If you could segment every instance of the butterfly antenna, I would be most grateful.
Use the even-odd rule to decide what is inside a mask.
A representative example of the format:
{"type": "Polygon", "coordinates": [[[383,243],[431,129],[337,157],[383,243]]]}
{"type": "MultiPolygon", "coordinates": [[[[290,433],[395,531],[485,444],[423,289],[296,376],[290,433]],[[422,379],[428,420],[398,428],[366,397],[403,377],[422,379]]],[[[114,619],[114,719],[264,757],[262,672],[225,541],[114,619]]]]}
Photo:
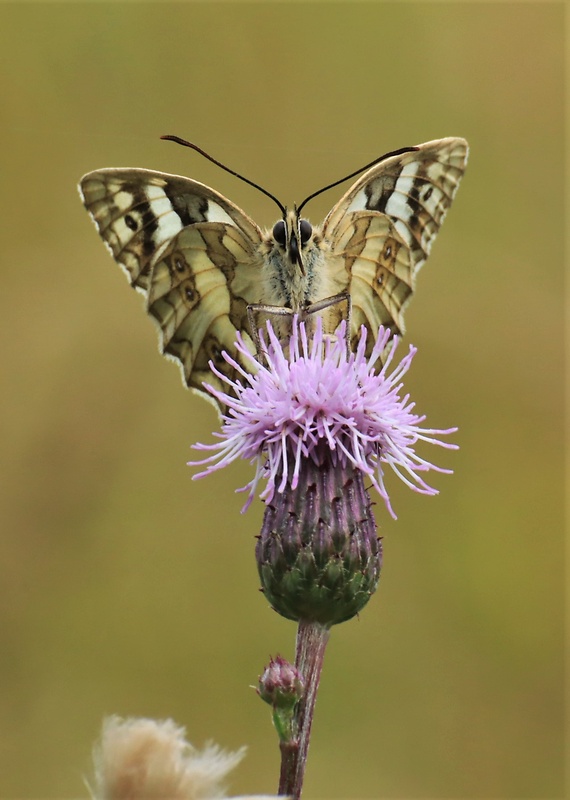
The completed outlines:
{"type": "Polygon", "coordinates": [[[214,158],[198,146],[192,143],[174,135],[164,135],[159,138],[166,140],[173,141],[181,145],[186,146],[196,151],[215,164],[227,172],[237,177],[246,183],[260,191],[274,201],[280,209],[284,218],[286,215],[286,209],[282,203],[272,194],[259,185],[233,170],[214,158]]]}
{"type": "Polygon", "coordinates": [[[340,179],[318,190],[306,198],[297,208],[297,212],[298,214],[307,202],[308,202],[318,195],[328,190],[349,179],[370,168],[380,162],[388,158],[410,152],[414,152],[419,150],[419,147],[413,146],[415,147],[407,147],[389,152],[373,160],[373,161],[340,179]]]}

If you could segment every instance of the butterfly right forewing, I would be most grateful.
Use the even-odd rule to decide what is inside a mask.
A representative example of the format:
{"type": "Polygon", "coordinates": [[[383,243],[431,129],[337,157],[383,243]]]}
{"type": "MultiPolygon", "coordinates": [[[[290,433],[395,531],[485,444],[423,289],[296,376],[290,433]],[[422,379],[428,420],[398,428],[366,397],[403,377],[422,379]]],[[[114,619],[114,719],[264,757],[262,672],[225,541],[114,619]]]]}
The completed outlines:
{"type": "Polygon", "coordinates": [[[353,311],[351,334],[353,338],[358,334],[361,323],[370,329],[374,338],[380,324],[387,325],[396,333],[404,330],[403,311],[414,290],[417,273],[425,261],[457,189],[466,165],[468,150],[467,143],[462,138],[447,138],[419,145],[416,149],[383,160],[366,172],[347,192],[330,212],[323,225],[323,236],[330,242],[333,270],[340,276],[337,285],[345,281],[347,290],[351,294],[353,311]]]}

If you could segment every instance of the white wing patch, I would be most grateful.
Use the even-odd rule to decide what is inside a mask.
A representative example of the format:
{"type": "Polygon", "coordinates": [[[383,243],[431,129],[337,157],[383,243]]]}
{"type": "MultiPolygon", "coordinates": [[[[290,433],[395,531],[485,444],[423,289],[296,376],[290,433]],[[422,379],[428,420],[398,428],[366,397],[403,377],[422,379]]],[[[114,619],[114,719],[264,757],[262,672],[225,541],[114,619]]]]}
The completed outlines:
{"type": "Polygon", "coordinates": [[[174,237],[183,227],[180,217],[173,209],[171,202],[162,188],[151,184],[146,187],[146,194],[151,210],[156,218],[158,225],[158,229],[153,238],[157,246],[174,237]]]}
{"type": "MultiPolygon", "coordinates": [[[[385,206],[385,213],[408,222],[411,218],[413,211],[408,202],[408,198],[414,185],[414,179],[418,171],[419,162],[411,162],[403,167],[400,176],[396,181],[394,189],[385,206]]],[[[409,232],[405,236],[402,229],[396,226],[405,238],[409,239],[409,232]]]]}
{"type": "Polygon", "coordinates": [[[208,210],[207,214],[209,222],[218,222],[235,225],[235,223],[226,211],[218,204],[210,200],[208,203],[208,210]]]}

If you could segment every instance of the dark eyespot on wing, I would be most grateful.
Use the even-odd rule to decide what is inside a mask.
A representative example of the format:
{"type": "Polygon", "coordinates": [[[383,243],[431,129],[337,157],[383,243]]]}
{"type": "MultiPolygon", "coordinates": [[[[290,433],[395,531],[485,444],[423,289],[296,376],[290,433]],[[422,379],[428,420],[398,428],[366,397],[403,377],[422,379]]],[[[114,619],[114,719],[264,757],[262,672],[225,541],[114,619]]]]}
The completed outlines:
{"type": "MultiPolygon", "coordinates": [[[[135,243],[135,238],[140,241],[142,252],[145,258],[150,258],[156,250],[156,244],[154,236],[159,227],[159,223],[155,214],[152,210],[144,189],[140,184],[132,183],[126,183],[122,186],[121,191],[132,195],[133,201],[130,210],[137,213],[140,217],[141,223],[140,227],[137,226],[136,221],[132,215],[127,213],[124,217],[125,223],[131,230],[136,231],[130,246],[135,243]],[[135,227],[131,224],[134,223],[135,227]]],[[[115,216],[118,217],[122,214],[121,209],[115,206],[115,216]]]]}
{"type": "Polygon", "coordinates": [[[196,282],[193,276],[183,281],[180,285],[179,290],[180,290],[182,299],[188,311],[190,311],[201,303],[201,296],[196,286],[196,282]]]}
{"type": "Polygon", "coordinates": [[[218,369],[222,369],[228,366],[223,356],[223,346],[212,334],[206,339],[204,347],[208,363],[211,361],[218,369]]]}

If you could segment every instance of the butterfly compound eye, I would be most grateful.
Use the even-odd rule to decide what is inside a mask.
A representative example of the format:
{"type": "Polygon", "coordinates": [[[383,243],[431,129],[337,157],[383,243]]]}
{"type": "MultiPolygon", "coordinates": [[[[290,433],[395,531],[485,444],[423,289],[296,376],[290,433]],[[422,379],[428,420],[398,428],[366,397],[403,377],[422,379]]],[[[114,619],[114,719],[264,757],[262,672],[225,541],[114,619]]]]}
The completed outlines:
{"type": "Polygon", "coordinates": [[[312,227],[310,223],[305,219],[301,219],[299,225],[300,238],[303,245],[307,243],[311,237],[312,233],[312,227]]]}
{"type": "Polygon", "coordinates": [[[282,219],[274,225],[272,233],[275,240],[280,246],[285,246],[286,242],[286,232],[285,223],[282,219]]]}

